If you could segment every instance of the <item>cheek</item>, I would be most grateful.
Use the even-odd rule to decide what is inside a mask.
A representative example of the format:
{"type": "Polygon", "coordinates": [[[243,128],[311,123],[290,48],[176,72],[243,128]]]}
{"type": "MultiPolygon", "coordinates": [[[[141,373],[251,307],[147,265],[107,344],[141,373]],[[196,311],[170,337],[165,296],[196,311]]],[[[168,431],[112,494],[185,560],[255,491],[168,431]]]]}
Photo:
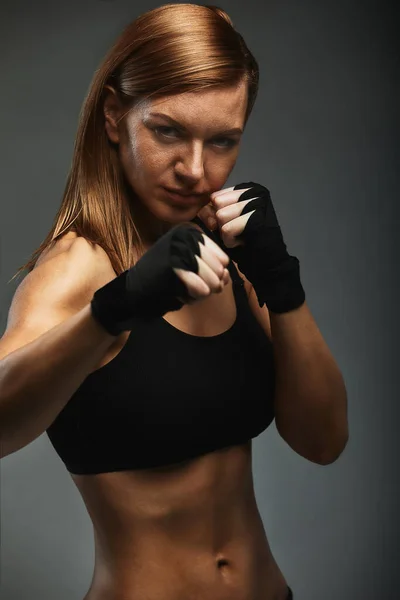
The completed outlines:
{"type": "Polygon", "coordinates": [[[121,161],[126,178],[132,188],[145,202],[151,189],[156,186],[165,179],[164,175],[170,163],[170,158],[169,153],[156,147],[147,140],[142,138],[128,141],[121,153],[121,161]]]}
{"type": "Polygon", "coordinates": [[[236,162],[236,156],[233,158],[231,157],[219,160],[215,160],[211,161],[206,171],[209,184],[210,188],[214,190],[219,190],[224,187],[225,183],[234,167],[236,162]]]}
{"type": "Polygon", "coordinates": [[[170,163],[171,157],[169,151],[156,146],[152,141],[145,136],[141,139],[139,136],[135,139],[130,139],[126,160],[129,164],[131,169],[138,172],[135,176],[140,173],[145,174],[151,174],[155,175],[163,171],[170,163]]]}
{"type": "Polygon", "coordinates": [[[126,177],[130,184],[136,187],[141,187],[141,182],[147,179],[148,174],[152,171],[152,158],[149,160],[152,155],[148,152],[143,144],[140,140],[134,138],[126,140],[124,144],[120,148],[120,160],[126,177]]]}

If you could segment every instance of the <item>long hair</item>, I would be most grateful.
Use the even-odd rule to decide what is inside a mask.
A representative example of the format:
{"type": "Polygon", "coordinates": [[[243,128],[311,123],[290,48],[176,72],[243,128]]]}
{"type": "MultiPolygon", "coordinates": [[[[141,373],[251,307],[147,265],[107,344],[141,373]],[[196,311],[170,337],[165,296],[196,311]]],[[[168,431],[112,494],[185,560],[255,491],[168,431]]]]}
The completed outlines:
{"type": "Polygon", "coordinates": [[[132,193],[124,177],[117,150],[107,136],[103,109],[106,86],[112,86],[127,112],[140,101],[172,94],[197,91],[216,86],[233,86],[245,78],[248,91],[248,102],[245,118],[246,123],[252,110],[258,90],[259,69],[255,59],[225,11],[215,5],[175,4],[170,3],[144,13],[126,27],[106,55],[94,75],[80,112],[71,165],[60,206],[48,234],[27,263],[20,267],[10,281],[23,270],[32,270],[42,252],[68,231],[74,231],[105,250],[117,275],[130,268],[143,249],[142,239],[132,217],[129,200],[132,193]]]}

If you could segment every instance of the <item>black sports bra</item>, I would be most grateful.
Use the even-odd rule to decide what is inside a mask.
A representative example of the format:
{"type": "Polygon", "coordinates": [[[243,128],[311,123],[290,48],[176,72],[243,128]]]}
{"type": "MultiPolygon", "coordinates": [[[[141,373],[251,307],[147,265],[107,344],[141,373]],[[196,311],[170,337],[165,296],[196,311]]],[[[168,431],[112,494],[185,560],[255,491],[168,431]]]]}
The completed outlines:
{"type": "MultiPolygon", "coordinates": [[[[252,313],[242,279],[231,260],[229,267],[237,310],[236,320],[230,329],[213,337],[200,337],[182,332],[160,317],[146,322],[138,321],[118,355],[104,366],[89,374],[47,430],[50,441],[69,472],[76,474],[88,474],[159,467],[182,462],[219,449],[244,443],[264,431],[274,419],[273,403],[275,380],[272,344],[252,313]]],[[[208,230],[199,218],[194,219],[213,240],[222,245],[220,238],[208,230]]]]}

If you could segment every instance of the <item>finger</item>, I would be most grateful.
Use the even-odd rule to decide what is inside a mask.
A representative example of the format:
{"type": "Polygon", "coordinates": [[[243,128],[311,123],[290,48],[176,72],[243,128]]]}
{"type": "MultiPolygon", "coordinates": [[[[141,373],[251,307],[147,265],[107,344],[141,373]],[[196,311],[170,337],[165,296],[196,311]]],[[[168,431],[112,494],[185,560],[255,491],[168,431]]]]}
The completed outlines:
{"type": "Polygon", "coordinates": [[[211,202],[205,206],[201,209],[197,215],[203,222],[211,231],[215,230],[217,226],[217,221],[215,216],[216,210],[211,202]]]}
{"type": "Polygon", "coordinates": [[[223,289],[227,282],[225,281],[226,275],[225,273],[226,269],[223,269],[219,277],[212,268],[200,257],[196,256],[196,260],[198,264],[198,270],[197,274],[191,271],[185,270],[186,269],[173,268],[174,271],[186,286],[190,295],[196,298],[210,295],[212,293],[220,293],[223,289]]]}
{"type": "Polygon", "coordinates": [[[203,235],[204,241],[204,246],[214,252],[225,267],[228,265],[230,260],[228,255],[221,249],[219,245],[214,242],[210,237],[205,234],[203,235]]]}
{"type": "Polygon", "coordinates": [[[219,209],[216,213],[216,218],[218,222],[220,227],[226,223],[238,218],[241,214],[244,208],[252,199],[242,201],[233,203],[219,209]]]}
{"type": "MultiPolygon", "coordinates": [[[[188,304],[192,304],[198,300],[208,296],[211,294],[211,289],[197,274],[183,269],[174,268],[173,270],[182,281],[186,287],[190,299],[188,300],[181,297],[177,298],[182,302],[188,304]]],[[[225,268],[223,273],[221,290],[217,290],[216,293],[220,293],[225,285],[229,284],[230,278],[229,270],[225,268]]]]}
{"type": "Polygon", "coordinates": [[[228,269],[226,268],[225,267],[222,280],[225,285],[227,285],[229,283],[230,279],[230,274],[228,269]]]}
{"type": "Polygon", "coordinates": [[[178,268],[173,268],[174,271],[184,284],[186,286],[188,294],[195,299],[203,298],[210,295],[211,291],[210,287],[206,284],[202,278],[194,272],[178,268]]]}
{"type": "Polygon", "coordinates": [[[207,246],[200,242],[200,256],[205,263],[213,270],[220,279],[222,278],[225,266],[221,261],[220,255],[213,250],[211,246],[207,246]]]}
{"type": "Polygon", "coordinates": [[[236,203],[239,197],[250,188],[245,188],[238,190],[234,190],[220,194],[216,194],[215,198],[213,199],[213,203],[214,207],[218,210],[233,203],[236,203]]]}
{"type": "Polygon", "coordinates": [[[214,231],[216,230],[218,225],[217,220],[215,217],[215,216],[208,218],[206,224],[208,228],[212,231],[214,231]]]}
{"type": "Polygon", "coordinates": [[[201,209],[198,214],[201,218],[205,218],[206,219],[215,215],[215,209],[213,204],[211,201],[201,209]]]}
{"type": "Polygon", "coordinates": [[[244,230],[246,226],[248,221],[255,211],[255,208],[254,210],[231,221],[229,221],[221,227],[221,232],[222,238],[226,247],[229,248],[233,247],[238,244],[236,237],[240,235],[244,230]]]}
{"type": "Polygon", "coordinates": [[[198,263],[198,275],[207,285],[209,289],[213,292],[217,292],[222,291],[224,285],[222,281],[222,278],[224,274],[224,269],[220,270],[217,266],[218,273],[204,260],[200,257],[196,255],[196,259],[198,263]]]}
{"type": "Polygon", "coordinates": [[[234,186],[232,186],[230,187],[221,189],[214,192],[210,195],[210,197],[213,201],[215,198],[215,197],[220,196],[224,194],[234,190],[234,186]]]}

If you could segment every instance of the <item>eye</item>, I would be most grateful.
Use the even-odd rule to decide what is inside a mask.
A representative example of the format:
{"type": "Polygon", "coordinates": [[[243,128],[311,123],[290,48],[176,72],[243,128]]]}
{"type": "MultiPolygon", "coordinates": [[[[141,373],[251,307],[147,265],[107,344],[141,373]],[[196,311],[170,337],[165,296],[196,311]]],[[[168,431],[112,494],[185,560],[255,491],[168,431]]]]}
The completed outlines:
{"type": "Polygon", "coordinates": [[[214,143],[218,146],[225,148],[231,148],[235,146],[238,143],[237,140],[230,138],[218,138],[214,143]],[[225,142],[225,144],[221,144],[221,142],[225,142]]]}
{"type": "Polygon", "coordinates": [[[168,135],[168,133],[172,131],[172,132],[179,133],[176,128],[172,127],[164,126],[158,126],[154,128],[155,133],[164,137],[170,138],[175,136],[168,135]]]}
{"type": "MultiPolygon", "coordinates": [[[[162,137],[168,139],[177,139],[181,133],[177,128],[168,126],[157,126],[153,128],[153,129],[157,136],[162,137]]],[[[228,149],[232,148],[237,145],[238,141],[234,139],[228,137],[224,138],[217,138],[211,143],[220,148],[224,149],[228,149]]]]}

